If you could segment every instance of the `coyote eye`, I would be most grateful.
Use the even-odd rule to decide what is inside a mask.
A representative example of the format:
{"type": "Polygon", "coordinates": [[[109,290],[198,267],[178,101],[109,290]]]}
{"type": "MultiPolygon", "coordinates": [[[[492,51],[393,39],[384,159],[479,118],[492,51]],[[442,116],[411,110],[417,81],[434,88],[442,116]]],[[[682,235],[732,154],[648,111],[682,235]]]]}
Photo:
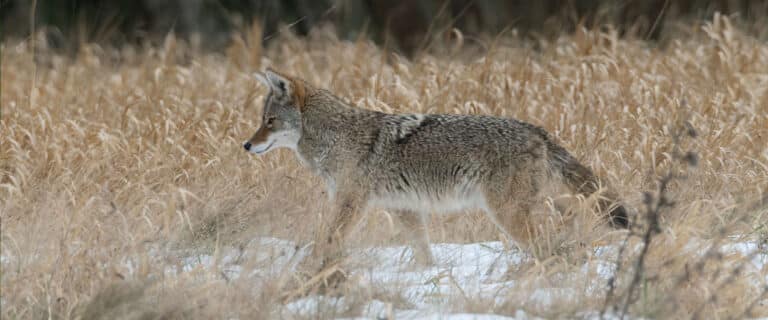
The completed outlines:
{"type": "Polygon", "coordinates": [[[269,117],[271,118],[268,118],[266,123],[267,127],[270,127],[271,128],[274,123],[275,119],[274,117],[269,117]]]}

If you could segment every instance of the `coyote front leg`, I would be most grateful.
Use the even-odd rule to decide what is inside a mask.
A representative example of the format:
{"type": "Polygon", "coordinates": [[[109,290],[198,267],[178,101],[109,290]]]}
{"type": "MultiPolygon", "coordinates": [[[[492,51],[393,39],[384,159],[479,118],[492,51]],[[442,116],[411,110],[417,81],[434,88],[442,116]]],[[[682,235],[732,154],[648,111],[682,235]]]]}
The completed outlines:
{"type": "Polygon", "coordinates": [[[400,220],[404,228],[403,232],[404,232],[413,250],[417,263],[426,266],[430,266],[434,264],[434,258],[431,251],[429,243],[428,226],[427,222],[428,218],[427,214],[419,213],[414,211],[404,210],[395,212],[395,214],[400,220]]]}
{"type": "Polygon", "coordinates": [[[362,205],[361,197],[355,195],[345,194],[338,194],[336,198],[334,209],[328,223],[327,227],[321,228],[316,241],[316,249],[314,250],[316,257],[321,258],[324,266],[337,262],[343,257],[343,253],[345,248],[344,243],[349,234],[353,231],[362,217],[362,213],[358,212],[362,205]]]}

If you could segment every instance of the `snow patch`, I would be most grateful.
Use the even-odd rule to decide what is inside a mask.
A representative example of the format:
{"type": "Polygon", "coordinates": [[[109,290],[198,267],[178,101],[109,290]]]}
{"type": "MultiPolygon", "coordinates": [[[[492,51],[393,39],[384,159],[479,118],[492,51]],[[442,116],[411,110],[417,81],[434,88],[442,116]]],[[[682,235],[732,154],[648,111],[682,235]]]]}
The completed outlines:
{"type": "MultiPolygon", "coordinates": [[[[522,306],[545,310],[562,300],[571,301],[585,295],[602,296],[605,292],[607,280],[614,276],[616,269],[615,259],[618,254],[618,246],[603,246],[595,248],[585,263],[572,271],[562,272],[555,277],[545,277],[533,283],[514,280],[513,271],[519,265],[533,261],[530,256],[515,249],[507,249],[502,242],[483,242],[468,244],[433,244],[431,248],[436,262],[432,267],[420,267],[415,264],[412,250],[407,246],[392,246],[363,249],[350,252],[350,278],[354,278],[362,289],[374,289],[392,293],[405,299],[408,309],[398,309],[391,303],[374,299],[365,302],[348,300],[343,297],[309,296],[286,304],[282,310],[284,318],[350,315],[359,314],[362,318],[433,319],[537,319],[518,309],[514,318],[483,314],[456,314],[451,312],[462,309],[462,303],[470,300],[491,303],[490,307],[503,305],[513,296],[522,306]],[[589,279],[583,288],[574,288],[564,284],[573,283],[572,279],[589,279]]],[[[311,252],[308,247],[301,248],[291,241],[273,238],[257,238],[238,248],[220,248],[217,254],[194,254],[180,257],[181,267],[165,272],[171,275],[215,269],[230,281],[240,278],[257,279],[268,279],[294,269],[311,252]],[[242,261],[248,261],[247,267],[242,261]]],[[[768,282],[768,253],[765,247],[755,242],[741,241],[720,246],[721,253],[739,254],[749,258],[750,270],[768,282]]],[[[685,248],[703,254],[709,248],[704,242],[685,248]]],[[[579,316],[586,319],[599,319],[598,313],[584,313],[579,316]]],[[[619,318],[609,314],[606,319],[619,318]]]]}

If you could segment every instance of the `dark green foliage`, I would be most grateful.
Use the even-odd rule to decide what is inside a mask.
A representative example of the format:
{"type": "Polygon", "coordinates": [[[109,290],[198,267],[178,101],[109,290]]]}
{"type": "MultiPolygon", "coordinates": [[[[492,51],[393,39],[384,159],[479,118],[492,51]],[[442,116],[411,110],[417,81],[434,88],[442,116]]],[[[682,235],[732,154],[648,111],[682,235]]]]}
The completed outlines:
{"type": "MultiPolygon", "coordinates": [[[[230,31],[242,29],[247,22],[256,21],[263,23],[266,41],[284,25],[289,25],[292,31],[301,35],[307,34],[312,27],[327,22],[333,23],[342,38],[356,38],[363,32],[374,39],[408,53],[418,50],[426,37],[435,35],[449,27],[456,27],[466,34],[497,33],[512,26],[524,33],[533,33],[546,36],[571,31],[579,24],[593,26],[609,23],[617,26],[622,33],[630,32],[644,38],[659,39],[665,30],[665,21],[671,18],[709,18],[716,11],[728,14],[736,14],[748,21],[760,19],[768,14],[768,4],[761,0],[628,0],[624,1],[604,0],[544,0],[538,1],[516,0],[306,0],[124,0],[109,1],[89,0],[37,0],[36,23],[39,27],[48,26],[50,42],[59,47],[84,41],[118,44],[150,40],[156,42],[171,30],[184,37],[194,34],[201,34],[203,47],[219,48],[230,40],[230,31]]],[[[25,36],[29,34],[29,23],[32,0],[0,0],[0,25],[11,36],[25,36]]]]}

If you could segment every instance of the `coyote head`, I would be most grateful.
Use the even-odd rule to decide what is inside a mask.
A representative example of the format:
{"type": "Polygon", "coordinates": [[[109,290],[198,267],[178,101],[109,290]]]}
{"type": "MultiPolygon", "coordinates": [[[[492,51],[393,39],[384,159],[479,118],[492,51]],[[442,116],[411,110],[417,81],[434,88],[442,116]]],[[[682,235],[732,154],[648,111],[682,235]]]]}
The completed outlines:
{"type": "Polygon", "coordinates": [[[249,152],[260,155],[272,150],[283,147],[295,149],[302,133],[301,118],[301,113],[305,106],[306,94],[306,88],[303,81],[290,78],[269,69],[262,74],[255,74],[258,80],[268,86],[269,92],[265,99],[260,127],[250,139],[244,143],[244,148],[249,152]]]}

